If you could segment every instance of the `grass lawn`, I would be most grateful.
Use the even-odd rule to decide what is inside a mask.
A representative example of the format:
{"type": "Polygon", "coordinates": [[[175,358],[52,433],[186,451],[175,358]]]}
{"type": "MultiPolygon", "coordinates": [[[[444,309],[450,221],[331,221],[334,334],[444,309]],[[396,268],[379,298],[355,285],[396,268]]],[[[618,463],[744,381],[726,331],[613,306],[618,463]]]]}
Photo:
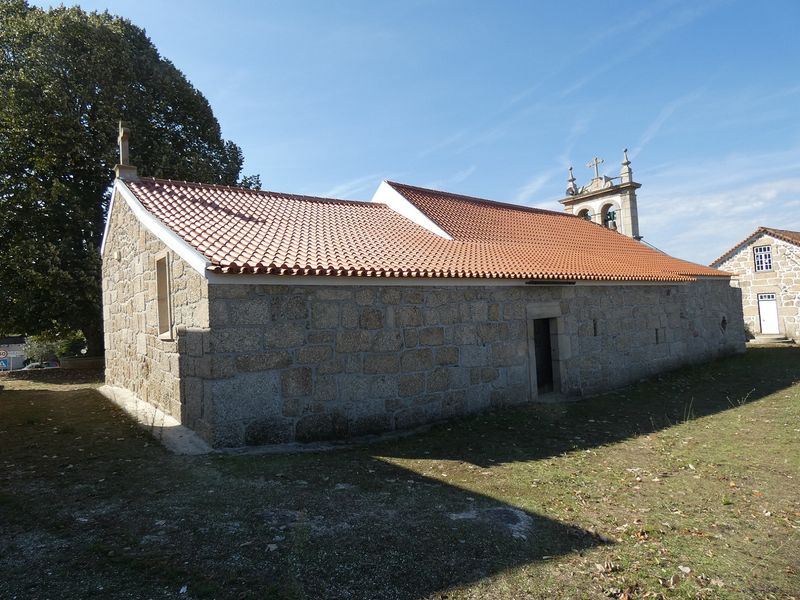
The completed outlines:
{"type": "Polygon", "coordinates": [[[571,404],[530,406],[445,424],[417,436],[334,452],[277,456],[221,454],[185,458],[168,454],[88,384],[0,380],[0,522],[0,598],[638,598],[800,598],[800,348],[758,348],[740,356],[681,371],[610,394],[571,404]]]}

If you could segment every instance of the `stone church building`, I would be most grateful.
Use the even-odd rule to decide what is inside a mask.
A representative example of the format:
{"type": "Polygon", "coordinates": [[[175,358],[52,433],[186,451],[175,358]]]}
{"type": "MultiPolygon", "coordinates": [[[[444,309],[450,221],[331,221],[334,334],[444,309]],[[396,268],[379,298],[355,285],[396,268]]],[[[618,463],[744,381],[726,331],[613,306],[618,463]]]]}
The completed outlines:
{"type": "Polygon", "coordinates": [[[743,313],[745,322],[753,334],[770,335],[782,335],[800,343],[800,232],[764,227],[760,227],[712,263],[712,266],[736,274],[733,283],[742,290],[743,313]]]}
{"type": "Polygon", "coordinates": [[[627,158],[618,179],[597,175],[581,189],[571,180],[563,212],[547,211],[385,181],[367,203],[138,177],[127,161],[127,132],[121,133],[122,148],[102,252],[107,385],[125,389],[170,414],[216,447],[340,438],[406,428],[482,410],[555,397],[578,397],[611,389],[667,369],[744,350],[741,298],[727,273],[667,256],[638,241],[636,188],[627,158]]]}

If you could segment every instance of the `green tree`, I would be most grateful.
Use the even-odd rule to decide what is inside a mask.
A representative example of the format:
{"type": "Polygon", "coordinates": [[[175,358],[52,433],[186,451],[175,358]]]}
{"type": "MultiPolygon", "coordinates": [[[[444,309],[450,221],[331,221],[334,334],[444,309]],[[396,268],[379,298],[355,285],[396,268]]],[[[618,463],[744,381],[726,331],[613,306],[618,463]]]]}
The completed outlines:
{"type": "Polygon", "coordinates": [[[34,336],[27,337],[23,349],[27,358],[34,362],[38,362],[43,363],[48,360],[56,358],[59,343],[56,338],[46,335],[34,336]]]}
{"type": "Polygon", "coordinates": [[[246,189],[255,190],[261,190],[261,184],[260,175],[257,174],[245,176],[239,181],[238,186],[246,189]]]}
{"type": "MultiPolygon", "coordinates": [[[[77,7],[43,10],[30,6],[23,0],[0,0],[0,245],[0,330],[37,333],[80,330],[85,334],[90,354],[102,349],[99,249],[117,154],[118,120],[126,121],[132,132],[129,155],[141,175],[231,185],[237,184],[243,162],[241,148],[225,139],[206,99],[171,62],[162,57],[142,29],[127,20],[106,13],[88,13],[77,7]]],[[[243,179],[246,186],[258,181],[253,176],[243,179]]]]}

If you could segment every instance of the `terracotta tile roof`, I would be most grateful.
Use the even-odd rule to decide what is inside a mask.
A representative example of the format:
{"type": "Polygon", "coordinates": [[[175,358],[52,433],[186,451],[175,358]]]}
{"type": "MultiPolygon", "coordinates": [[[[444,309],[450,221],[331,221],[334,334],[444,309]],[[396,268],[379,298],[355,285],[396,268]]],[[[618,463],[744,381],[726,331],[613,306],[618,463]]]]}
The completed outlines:
{"type": "Polygon", "coordinates": [[[476,217],[495,228],[495,238],[447,240],[428,231],[383,204],[327,199],[211,185],[142,178],[124,183],[146,209],[211,262],[208,270],[225,273],[257,273],[283,275],[319,275],[392,277],[454,277],[576,280],[683,281],[698,275],[727,276],[721,272],[669,257],[640,243],[577,218],[558,213],[518,208],[503,221],[491,211],[500,210],[488,202],[476,217]],[[518,218],[535,220],[530,236],[522,236],[518,218]],[[504,238],[497,229],[507,225],[513,233],[504,238]]]}
{"type": "Polygon", "coordinates": [[[580,261],[595,274],[601,274],[600,268],[589,265],[593,257],[606,256],[617,264],[617,272],[629,274],[649,274],[655,271],[692,276],[725,276],[729,275],[705,266],[674,258],[626,236],[596,224],[566,213],[528,207],[439,191],[393,182],[386,182],[456,240],[466,241],[532,245],[553,256],[559,256],[564,260],[580,261]]]}
{"type": "Polygon", "coordinates": [[[772,236],[797,245],[800,245],[800,232],[794,231],[770,228],[764,228],[764,229],[772,235],[772,236]]]}
{"type": "Polygon", "coordinates": [[[726,260],[740,249],[744,245],[748,243],[758,236],[763,234],[767,234],[780,240],[800,246],[800,232],[795,231],[770,228],[761,226],[751,234],[731,248],[710,264],[717,265],[726,260]]]}
{"type": "Polygon", "coordinates": [[[563,234],[579,237],[586,234],[583,218],[577,224],[575,218],[566,213],[528,207],[439,191],[388,181],[387,183],[433,221],[457,240],[472,241],[527,243],[563,234]]]}

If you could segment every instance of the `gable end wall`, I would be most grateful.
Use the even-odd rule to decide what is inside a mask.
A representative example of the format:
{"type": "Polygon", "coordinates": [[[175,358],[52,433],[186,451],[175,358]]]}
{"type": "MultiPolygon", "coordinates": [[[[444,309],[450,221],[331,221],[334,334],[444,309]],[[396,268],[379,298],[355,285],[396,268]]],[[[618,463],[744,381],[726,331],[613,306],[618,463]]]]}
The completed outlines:
{"type": "Polygon", "coordinates": [[[800,247],[773,237],[767,234],[762,234],[747,244],[738,249],[735,253],[719,264],[718,269],[738,274],[736,283],[742,290],[743,313],[745,322],[754,334],[760,334],[760,318],[758,306],[758,293],[776,293],[778,300],[778,320],[781,333],[800,344],[800,247]],[[772,247],[773,268],[771,271],[755,272],[753,248],[766,245],[772,247]]]}
{"type": "Polygon", "coordinates": [[[186,389],[185,364],[192,354],[203,355],[203,346],[189,346],[190,341],[203,340],[198,331],[208,331],[208,284],[200,275],[141,224],[123,198],[117,195],[114,201],[103,255],[102,278],[106,367],[105,378],[108,385],[125,388],[143,400],[157,406],[188,426],[200,431],[205,428],[207,419],[202,410],[202,391],[195,388],[186,389]],[[156,276],[156,259],[167,255],[170,268],[174,340],[159,339],[156,276]]]}

